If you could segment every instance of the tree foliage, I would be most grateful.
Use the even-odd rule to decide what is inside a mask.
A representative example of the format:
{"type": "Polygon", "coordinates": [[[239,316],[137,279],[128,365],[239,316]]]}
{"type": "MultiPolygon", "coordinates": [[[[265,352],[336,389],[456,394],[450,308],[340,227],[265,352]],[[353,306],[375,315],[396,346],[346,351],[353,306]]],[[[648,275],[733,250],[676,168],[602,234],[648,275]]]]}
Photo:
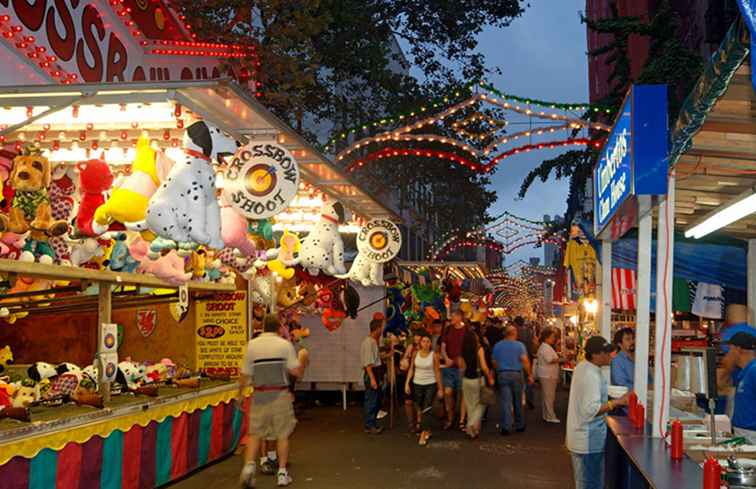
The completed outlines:
{"type": "MultiPolygon", "coordinates": [[[[613,67],[609,77],[610,92],[605,98],[595,102],[613,108],[609,116],[610,121],[618,111],[631,84],[667,84],[669,88],[669,123],[673,126],[685,97],[693,87],[703,69],[703,61],[699,55],[684,46],[679,35],[680,19],[668,0],[664,0],[649,22],[636,17],[622,17],[618,15],[616,5],[612,4],[612,17],[605,19],[593,19],[581,18],[590,30],[603,34],[611,34],[611,40],[605,45],[587,53],[592,57],[606,55],[606,63],[613,67]],[[631,62],[628,49],[630,36],[641,36],[649,38],[649,55],[639,74],[634,78],[631,72],[631,62]]],[[[597,160],[599,153],[591,148],[580,151],[570,151],[545,161],[527,175],[521,186],[519,193],[520,198],[524,197],[536,178],[544,182],[553,175],[556,179],[570,178],[570,191],[565,222],[570,222],[581,207],[585,187],[597,160]]],[[[593,139],[604,138],[606,134],[594,133],[593,139]]],[[[594,118],[598,116],[589,112],[584,116],[594,118]]]]}
{"type": "MultiPolygon", "coordinates": [[[[315,143],[325,143],[323,127],[332,124],[335,130],[368,122],[383,115],[416,108],[426,100],[470,80],[483,79],[487,72],[485,59],[477,49],[477,36],[485,27],[505,27],[528,6],[523,0],[319,0],[179,0],[177,4],[202,39],[228,43],[255,44],[260,67],[250,60],[234,61],[233,69],[247,68],[261,84],[259,100],[315,143]],[[397,39],[401,40],[406,50],[406,59],[399,54],[397,39]],[[406,75],[409,65],[419,77],[406,75]],[[399,70],[396,63],[405,64],[399,70]]],[[[438,209],[445,225],[473,223],[487,218],[486,210],[496,196],[484,188],[489,180],[466,170],[450,167],[446,162],[410,161],[405,159],[359,176],[376,191],[397,185],[407,187],[421,183],[440,189],[431,205],[438,209]],[[460,196],[459,191],[465,192],[466,215],[460,215],[459,205],[451,205],[451,196],[460,196]]]]}

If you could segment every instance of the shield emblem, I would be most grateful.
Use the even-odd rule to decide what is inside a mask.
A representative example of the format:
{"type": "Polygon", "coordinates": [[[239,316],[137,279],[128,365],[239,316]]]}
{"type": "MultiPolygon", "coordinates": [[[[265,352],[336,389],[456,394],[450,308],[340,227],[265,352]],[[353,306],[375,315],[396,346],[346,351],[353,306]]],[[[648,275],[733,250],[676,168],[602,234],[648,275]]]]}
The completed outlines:
{"type": "Polygon", "coordinates": [[[156,309],[139,309],[136,316],[138,328],[143,337],[148,337],[155,331],[157,320],[157,313],[156,309]]]}

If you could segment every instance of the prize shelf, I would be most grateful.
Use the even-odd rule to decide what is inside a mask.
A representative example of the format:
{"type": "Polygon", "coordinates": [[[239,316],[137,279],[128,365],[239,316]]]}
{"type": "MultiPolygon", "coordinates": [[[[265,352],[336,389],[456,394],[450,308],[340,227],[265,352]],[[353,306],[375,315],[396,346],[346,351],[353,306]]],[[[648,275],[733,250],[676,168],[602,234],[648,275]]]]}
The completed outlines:
{"type": "MultiPolygon", "coordinates": [[[[145,274],[115,272],[107,270],[94,270],[70,266],[53,265],[18,261],[14,260],[0,259],[0,273],[13,273],[57,280],[77,280],[118,284],[135,285],[158,288],[177,289],[176,285],[169,284],[153,276],[145,274]]],[[[187,285],[190,290],[206,291],[229,292],[236,290],[235,284],[228,284],[188,281],[187,285]]]]}

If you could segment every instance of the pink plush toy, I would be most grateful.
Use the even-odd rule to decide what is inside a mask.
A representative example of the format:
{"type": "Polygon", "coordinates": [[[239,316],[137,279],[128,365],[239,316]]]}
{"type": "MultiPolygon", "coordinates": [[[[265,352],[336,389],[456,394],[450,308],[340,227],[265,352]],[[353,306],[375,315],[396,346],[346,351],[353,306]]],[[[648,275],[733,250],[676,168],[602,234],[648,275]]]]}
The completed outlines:
{"type": "Polygon", "coordinates": [[[248,257],[254,255],[256,251],[256,246],[247,236],[248,223],[245,217],[236,211],[232,205],[228,202],[225,191],[223,192],[219,201],[221,220],[221,234],[226,248],[233,248],[238,249],[242,256],[248,257]]]}
{"type": "Polygon", "coordinates": [[[138,236],[129,247],[129,252],[132,257],[140,262],[139,271],[152,274],[158,278],[172,285],[182,285],[191,279],[192,273],[184,271],[184,259],[178,256],[175,250],[173,250],[155,260],[151,260],[147,255],[149,250],[149,243],[138,236]]]}
{"type": "Polygon", "coordinates": [[[0,234],[0,258],[15,260],[19,259],[22,251],[21,251],[25,243],[25,239],[24,235],[17,234],[9,232],[0,234]]]}

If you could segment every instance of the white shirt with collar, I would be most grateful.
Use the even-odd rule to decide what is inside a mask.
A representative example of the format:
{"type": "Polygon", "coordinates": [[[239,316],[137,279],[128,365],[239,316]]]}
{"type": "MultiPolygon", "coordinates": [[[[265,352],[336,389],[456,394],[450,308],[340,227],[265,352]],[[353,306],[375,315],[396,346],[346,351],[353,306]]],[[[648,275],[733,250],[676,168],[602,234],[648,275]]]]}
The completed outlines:
{"type": "Polygon", "coordinates": [[[606,414],[597,415],[602,405],[608,402],[608,384],[600,367],[584,359],[578,366],[573,373],[570,390],[566,431],[566,445],[569,451],[578,454],[600,453],[604,451],[607,431],[606,414]]]}

